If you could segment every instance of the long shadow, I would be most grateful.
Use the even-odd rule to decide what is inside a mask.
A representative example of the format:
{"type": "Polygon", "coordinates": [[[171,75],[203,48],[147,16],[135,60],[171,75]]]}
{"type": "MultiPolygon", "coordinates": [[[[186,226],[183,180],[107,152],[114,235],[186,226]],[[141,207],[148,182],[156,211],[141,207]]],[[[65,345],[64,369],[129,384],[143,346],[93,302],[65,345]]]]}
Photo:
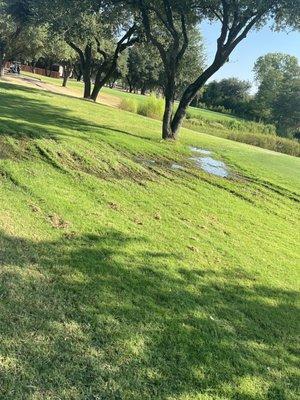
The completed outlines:
{"type": "Polygon", "coordinates": [[[184,399],[205,393],[213,399],[221,398],[249,400],[260,399],[288,399],[295,395],[297,359],[295,351],[298,313],[295,303],[297,294],[291,291],[268,287],[257,283],[255,276],[247,274],[241,269],[225,273],[212,270],[185,269],[180,266],[182,261],[173,254],[145,251],[146,238],[128,236],[115,230],[107,230],[98,235],[64,237],[56,241],[35,242],[22,238],[9,236],[2,232],[0,236],[0,297],[1,357],[2,362],[0,396],[6,400],[43,397],[69,399],[184,399]],[[134,257],[131,252],[131,245],[134,249],[134,257]]]}
{"type": "Polygon", "coordinates": [[[0,126],[0,135],[10,135],[19,138],[26,136],[30,138],[54,137],[58,134],[63,136],[62,129],[65,129],[85,132],[86,129],[90,128],[90,124],[83,119],[68,115],[71,110],[62,107],[51,105],[45,101],[41,100],[42,95],[49,98],[51,94],[38,90],[5,83],[1,83],[0,88],[3,87],[6,91],[5,96],[0,96],[0,115],[2,119],[0,126]],[[37,94],[39,96],[37,99],[21,95],[23,93],[37,94]],[[14,91],[20,89],[20,95],[14,91]],[[13,91],[11,94],[9,90],[13,91]]]}
{"type": "Polygon", "coordinates": [[[145,171],[135,157],[145,151],[145,144],[150,153],[158,153],[155,138],[149,138],[133,134],[129,132],[101,124],[97,124],[70,114],[73,110],[51,104],[46,100],[53,94],[39,90],[7,83],[0,83],[0,90],[5,88],[5,96],[0,96],[0,159],[11,159],[16,160],[38,158],[63,172],[84,172],[105,179],[131,179],[143,184],[143,181],[156,178],[157,172],[145,171]],[[73,137],[89,143],[89,148],[93,147],[90,143],[101,141],[101,145],[95,147],[95,159],[98,157],[97,148],[101,153],[105,148],[112,153],[117,151],[123,158],[119,163],[118,168],[108,165],[100,171],[98,165],[91,165],[84,160],[85,155],[76,151],[76,147],[64,149],[64,153],[54,148],[49,140],[58,142],[65,138],[73,138],[73,137]],[[130,150],[128,150],[128,140],[115,140],[122,135],[131,139],[130,150]],[[139,144],[142,138],[144,142],[142,151],[139,144]],[[128,164],[128,160],[136,165],[131,168],[128,164]],[[48,139],[42,142],[36,139],[48,139]],[[25,96],[28,92],[32,96],[25,96]]]}
{"type": "MultiPolygon", "coordinates": [[[[156,143],[155,138],[146,137],[106,125],[100,124],[96,124],[85,119],[70,115],[71,110],[66,107],[61,107],[50,104],[46,100],[53,94],[39,90],[7,83],[0,83],[0,90],[5,88],[5,96],[0,96],[0,137],[2,148],[4,145],[4,139],[8,136],[16,139],[23,140],[38,139],[43,138],[57,140],[65,136],[76,137],[80,134],[82,139],[90,140],[92,133],[107,140],[110,135],[125,135],[137,140],[143,139],[145,141],[156,143]],[[23,96],[27,93],[32,95],[37,94],[38,98],[23,96]],[[45,97],[45,102],[42,98],[45,97]],[[18,89],[20,93],[16,92],[18,89]]],[[[69,97],[64,95],[56,94],[54,96],[65,97],[69,97]]]]}

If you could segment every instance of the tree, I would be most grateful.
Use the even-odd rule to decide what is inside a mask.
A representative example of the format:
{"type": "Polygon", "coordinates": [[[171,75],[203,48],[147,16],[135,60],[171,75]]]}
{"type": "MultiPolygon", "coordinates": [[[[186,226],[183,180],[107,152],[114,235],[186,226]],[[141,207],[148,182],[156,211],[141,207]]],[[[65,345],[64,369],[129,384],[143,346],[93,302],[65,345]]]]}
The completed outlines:
{"type": "Polygon", "coordinates": [[[142,94],[145,94],[147,90],[152,90],[159,86],[159,82],[160,72],[162,68],[160,57],[155,48],[147,43],[141,43],[136,45],[129,50],[128,59],[128,71],[126,75],[126,80],[129,87],[129,92],[140,90],[142,94]]]}
{"type": "Polygon", "coordinates": [[[79,2],[75,2],[72,0],[55,0],[51,1],[51,10],[46,8],[43,0],[32,0],[35,6],[36,19],[47,21],[51,26],[54,32],[58,32],[63,35],[67,43],[77,54],[80,64],[80,69],[84,83],[84,98],[96,100],[100,90],[109,80],[117,69],[120,56],[124,51],[138,41],[137,28],[133,21],[129,12],[114,1],[112,0],[83,0],[79,2]],[[94,86],[92,89],[92,78],[94,78],[94,86]]]}
{"type": "Polygon", "coordinates": [[[140,13],[147,37],[159,51],[163,62],[167,79],[165,93],[166,103],[163,124],[163,139],[176,139],[188,107],[198,92],[210,78],[223,66],[239,43],[245,39],[250,31],[263,25],[268,19],[273,18],[278,29],[288,25],[299,28],[300,5],[299,1],[292,3],[288,0],[180,0],[128,0],[128,4],[133,4],[140,13]],[[202,18],[221,23],[220,35],[217,41],[217,48],[213,62],[192,82],[185,89],[175,113],[174,109],[175,78],[178,72],[179,62],[183,58],[189,43],[189,36],[190,28],[202,18]]]}
{"type": "Polygon", "coordinates": [[[22,29],[25,25],[29,15],[29,11],[28,4],[26,0],[0,0],[0,13],[1,17],[0,22],[0,76],[4,75],[5,64],[9,57],[9,52],[10,52],[22,29]]]}
{"type": "Polygon", "coordinates": [[[291,87],[291,81],[300,78],[300,67],[296,57],[280,53],[270,53],[258,58],[254,66],[254,71],[256,80],[259,86],[258,91],[255,97],[257,112],[262,119],[268,122],[274,122],[276,119],[273,108],[275,102],[277,102],[278,97],[282,91],[285,92],[285,87],[291,87]]]}
{"type": "Polygon", "coordinates": [[[12,58],[21,60],[24,62],[29,62],[32,68],[33,73],[35,70],[35,66],[37,62],[43,55],[44,48],[47,41],[47,26],[33,26],[29,23],[22,31],[15,42],[11,44],[11,48],[12,58]]]}
{"type": "Polygon", "coordinates": [[[300,132],[300,77],[289,81],[285,84],[274,102],[273,107],[273,112],[274,120],[277,126],[279,134],[283,136],[298,136],[300,132]]]}
{"type": "Polygon", "coordinates": [[[118,80],[122,81],[122,83],[125,79],[128,72],[128,64],[127,66],[128,58],[128,52],[123,52],[119,58],[118,60],[117,67],[111,76],[108,81],[109,88],[113,88],[118,80]]]}
{"type": "MultiPolygon", "coordinates": [[[[152,46],[151,44],[145,41],[133,47],[129,52],[128,68],[127,81],[129,85],[130,91],[134,90],[141,90],[142,95],[148,90],[152,90],[157,88],[161,89],[165,92],[165,85],[168,80],[165,74],[165,70],[159,53],[156,47],[152,46]]],[[[202,37],[198,29],[195,28],[190,34],[190,41],[184,57],[178,64],[178,72],[175,78],[175,99],[179,98],[188,82],[193,79],[203,70],[204,64],[204,53],[202,37]]]]}
{"type": "Polygon", "coordinates": [[[245,102],[249,101],[249,92],[251,85],[249,82],[240,80],[236,78],[227,78],[229,79],[224,79],[218,82],[216,81],[211,82],[206,86],[202,97],[202,101],[209,106],[222,106],[227,109],[231,110],[237,114],[240,114],[244,109],[245,102]]]}
{"type": "Polygon", "coordinates": [[[135,24],[128,29],[125,33],[116,43],[113,51],[109,52],[103,49],[105,48],[101,47],[99,39],[97,42],[97,49],[98,53],[102,55],[103,59],[97,69],[97,72],[95,78],[95,82],[93,90],[90,96],[92,100],[96,101],[100,91],[105,84],[109,82],[109,80],[113,75],[116,71],[118,66],[118,62],[121,55],[125,50],[135,44],[140,39],[136,36],[137,28],[135,24]]]}
{"type": "Polygon", "coordinates": [[[202,35],[197,27],[191,27],[189,34],[189,43],[184,56],[179,64],[178,71],[176,75],[176,92],[175,98],[180,99],[187,85],[203,72],[205,65],[205,53],[202,35]]]}
{"type": "Polygon", "coordinates": [[[162,0],[153,1],[149,0],[138,0],[130,2],[139,10],[147,39],[156,47],[160,55],[164,69],[164,83],[165,109],[163,119],[162,135],[165,139],[174,137],[172,130],[172,122],[176,90],[176,76],[178,75],[179,67],[188,47],[189,41],[189,31],[195,26],[197,21],[196,14],[191,11],[191,2],[184,0],[180,2],[176,1],[162,0]]]}

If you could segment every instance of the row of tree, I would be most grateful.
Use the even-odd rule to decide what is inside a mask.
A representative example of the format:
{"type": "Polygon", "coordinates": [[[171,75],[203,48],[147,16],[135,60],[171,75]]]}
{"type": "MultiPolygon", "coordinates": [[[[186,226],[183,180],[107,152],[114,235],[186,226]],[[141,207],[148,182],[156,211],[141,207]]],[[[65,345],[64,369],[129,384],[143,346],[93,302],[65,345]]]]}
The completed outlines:
{"type": "Polygon", "coordinates": [[[84,97],[95,101],[102,87],[121,73],[125,54],[130,49],[126,66],[128,70],[125,76],[130,90],[139,89],[143,92],[159,82],[165,99],[165,110],[163,119],[162,136],[166,139],[176,139],[188,107],[202,90],[207,82],[228,60],[232,52],[247,36],[252,29],[260,28],[272,19],[275,29],[288,27],[299,29],[300,2],[285,0],[85,0],[78,1],[63,0],[0,0],[0,68],[2,72],[9,53],[11,57],[20,54],[24,58],[31,58],[32,64],[42,58],[45,64],[50,65],[55,61],[64,65],[66,81],[74,65],[77,76],[84,81],[84,97]],[[219,23],[220,30],[215,57],[210,65],[204,66],[202,44],[197,28],[204,19],[219,23]],[[179,98],[179,106],[174,108],[175,98],[179,98]]]}
{"type": "Polygon", "coordinates": [[[268,123],[275,124],[280,135],[290,137],[295,136],[299,137],[300,121],[300,68],[298,60],[296,57],[280,53],[270,53],[259,58],[256,62],[254,66],[255,79],[259,89],[255,95],[251,95],[250,91],[251,87],[251,83],[234,78],[224,79],[219,82],[214,81],[210,83],[205,87],[203,92],[199,97],[199,101],[208,107],[213,109],[228,110],[239,116],[268,123]]]}

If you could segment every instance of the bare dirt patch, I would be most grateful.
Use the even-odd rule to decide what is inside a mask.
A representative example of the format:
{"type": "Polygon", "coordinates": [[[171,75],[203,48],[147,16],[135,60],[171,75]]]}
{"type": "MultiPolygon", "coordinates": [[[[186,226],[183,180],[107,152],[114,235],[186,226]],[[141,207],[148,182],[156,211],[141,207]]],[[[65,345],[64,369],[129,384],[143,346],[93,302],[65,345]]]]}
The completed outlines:
{"type": "MultiPolygon", "coordinates": [[[[4,78],[4,80],[10,83],[13,83],[46,91],[57,94],[65,95],[71,97],[82,98],[82,94],[79,91],[72,89],[66,87],[58,86],[44,82],[38,78],[33,78],[20,75],[21,76],[7,75],[4,78]]],[[[121,102],[121,100],[116,96],[104,93],[101,93],[99,97],[97,102],[111,107],[118,108],[121,102]]]]}

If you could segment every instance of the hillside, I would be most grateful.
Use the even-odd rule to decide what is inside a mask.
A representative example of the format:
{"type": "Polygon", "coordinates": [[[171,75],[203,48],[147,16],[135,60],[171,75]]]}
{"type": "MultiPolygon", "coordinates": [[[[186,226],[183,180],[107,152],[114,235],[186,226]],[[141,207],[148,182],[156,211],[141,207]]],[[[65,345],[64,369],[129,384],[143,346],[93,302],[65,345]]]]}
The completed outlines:
{"type": "MultiPolygon", "coordinates": [[[[236,117],[237,116],[212,111],[200,108],[189,107],[186,118],[184,122],[184,126],[189,129],[202,134],[203,133],[225,138],[235,141],[244,143],[290,155],[300,157],[300,142],[295,139],[293,140],[276,135],[276,131],[275,126],[256,122],[236,117]]],[[[56,93],[70,95],[75,97],[82,98],[83,88],[83,83],[70,79],[66,88],[61,88],[61,79],[50,78],[30,73],[24,73],[20,77],[16,76],[7,78],[11,82],[25,85],[34,88],[38,88],[56,93]]],[[[112,89],[105,87],[101,90],[98,100],[100,103],[134,112],[141,106],[144,110],[146,104],[149,100],[149,96],[126,92],[118,89],[112,89]]],[[[157,100],[162,113],[163,111],[163,100],[157,100]]]]}
{"type": "MultiPolygon", "coordinates": [[[[190,107],[191,112],[193,116],[199,116],[213,121],[220,120],[235,121],[239,119],[234,116],[230,115],[199,108],[190,107]]],[[[100,93],[121,99],[127,99],[129,98],[134,99],[139,102],[145,101],[147,97],[139,94],[134,93],[130,93],[120,90],[113,88],[104,87],[100,93]]],[[[27,72],[26,72],[21,75],[27,76],[34,79],[38,79],[44,82],[57,86],[61,86],[62,80],[39,75],[27,72]]],[[[75,81],[74,79],[70,79],[67,84],[68,88],[78,92],[82,95],[83,89],[83,83],[75,81]]]]}
{"type": "Polygon", "coordinates": [[[27,87],[0,83],[0,353],[0,398],[6,400],[107,399],[154,400],[297,399],[297,329],[299,322],[298,302],[300,256],[299,240],[300,159],[224,139],[183,129],[179,143],[161,142],[159,122],[107,106],[27,87]],[[221,162],[229,175],[226,179],[206,172],[202,169],[205,157],[221,162]]]}

